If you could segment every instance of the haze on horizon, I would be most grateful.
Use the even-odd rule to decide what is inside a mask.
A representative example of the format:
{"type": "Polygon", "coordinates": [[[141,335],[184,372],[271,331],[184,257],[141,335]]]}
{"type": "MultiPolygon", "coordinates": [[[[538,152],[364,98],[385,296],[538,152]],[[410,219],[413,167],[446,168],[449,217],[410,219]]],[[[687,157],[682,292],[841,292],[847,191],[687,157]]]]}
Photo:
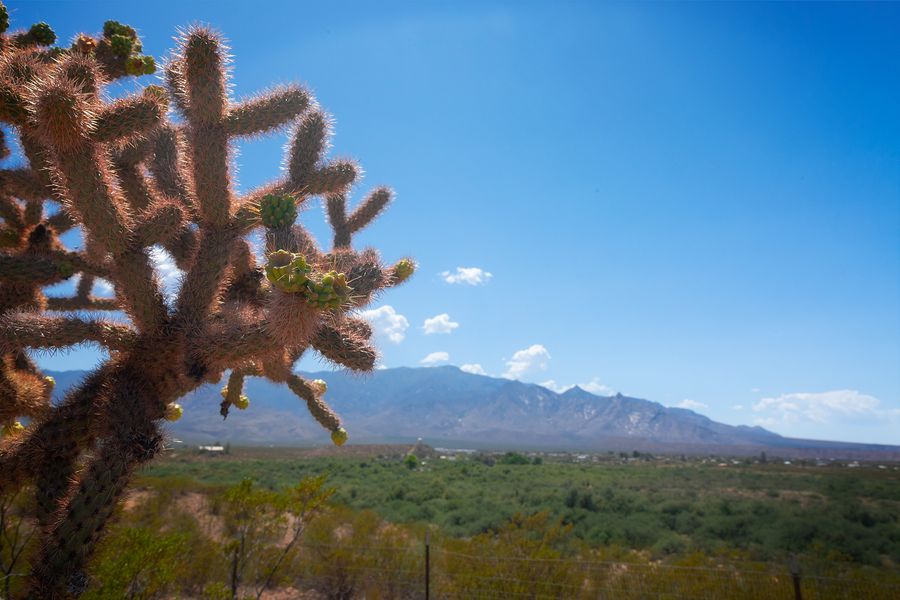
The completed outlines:
{"type": "MultiPolygon", "coordinates": [[[[235,50],[236,97],[292,78],[306,83],[335,117],[334,154],[357,157],[368,171],[357,191],[384,182],[399,192],[395,206],[359,240],[377,245],[388,259],[415,256],[421,269],[409,286],[388,292],[366,315],[376,325],[386,367],[455,364],[467,370],[535,382],[559,390],[576,384],[599,394],[613,391],[691,409],[724,423],[758,425],[792,437],[900,444],[900,58],[900,4],[550,4],[488,1],[452,3],[155,3],[153,12],[129,3],[16,3],[15,23],[50,21],[63,41],[113,18],[139,27],[146,52],[164,58],[178,27],[202,20],[224,32],[235,50]]],[[[268,179],[280,167],[283,134],[240,146],[237,161],[244,190],[268,179]]],[[[39,358],[49,370],[88,368],[99,358],[94,348],[39,358]]],[[[321,237],[327,229],[317,206],[300,217],[321,237]]],[[[161,276],[172,286],[179,275],[162,251],[157,256],[161,276]]]]}

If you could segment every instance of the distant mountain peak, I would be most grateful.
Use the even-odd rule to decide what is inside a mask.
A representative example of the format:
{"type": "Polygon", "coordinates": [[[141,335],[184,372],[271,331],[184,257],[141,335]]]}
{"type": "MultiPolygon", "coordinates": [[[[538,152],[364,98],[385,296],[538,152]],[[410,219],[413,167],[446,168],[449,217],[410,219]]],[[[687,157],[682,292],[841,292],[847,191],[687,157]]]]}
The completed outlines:
{"type": "MultiPolygon", "coordinates": [[[[623,395],[597,396],[576,385],[561,394],[535,384],[467,373],[452,365],[427,368],[406,367],[378,370],[363,378],[340,370],[304,374],[308,377],[328,382],[327,400],[340,415],[354,442],[373,443],[411,442],[420,436],[443,445],[462,444],[466,447],[544,448],[609,450],[613,449],[708,453],[758,453],[763,449],[815,447],[852,447],[861,445],[791,440],[757,426],[734,426],[718,423],[692,411],[667,408],[655,402],[623,395]]],[[[218,418],[220,400],[218,386],[204,385],[180,401],[186,410],[183,419],[167,426],[174,437],[192,442],[229,441],[233,443],[297,445],[327,443],[327,436],[287,387],[258,378],[248,378],[246,392],[253,402],[248,411],[236,411],[226,422],[218,418]]],[[[84,376],[84,372],[49,373],[58,381],[53,398],[58,399],[84,376]]],[[[889,447],[900,456],[900,448],[889,447]]]]}

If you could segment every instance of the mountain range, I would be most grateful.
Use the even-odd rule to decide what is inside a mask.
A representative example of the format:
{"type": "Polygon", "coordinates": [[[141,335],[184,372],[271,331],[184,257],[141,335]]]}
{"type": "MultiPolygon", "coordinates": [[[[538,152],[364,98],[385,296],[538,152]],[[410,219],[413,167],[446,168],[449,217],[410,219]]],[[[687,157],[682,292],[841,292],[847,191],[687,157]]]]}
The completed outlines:
{"type": "MultiPolygon", "coordinates": [[[[304,374],[308,378],[325,380],[329,387],[325,398],[342,419],[353,441],[369,443],[411,442],[420,437],[435,445],[477,448],[643,451],[694,454],[753,455],[765,451],[777,456],[888,459],[900,460],[900,446],[806,440],[784,437],[760,427],[723,425],[691,410],[622,395],[598,396],[576,386],[560,394],[538,385],[468,373],[450,365],[445,367],[384,369],[362,376],[339,370],[304,374]]],[[[184,417],[169,426],[172,437],[193,443],[214,442],[250,445],[290,445],[305,446],[326,443],[329,436],[308,414],[303,403],[284,386],[258,378],[249,378],[244,389],[252,404],[246,411],[232,409],[226,421],[219,416],[220,386],[204,385],[182,399],[184,417]]],[[[49,372],[57,379],[56,399],[85,375],[84,371],[49,372]]]]}

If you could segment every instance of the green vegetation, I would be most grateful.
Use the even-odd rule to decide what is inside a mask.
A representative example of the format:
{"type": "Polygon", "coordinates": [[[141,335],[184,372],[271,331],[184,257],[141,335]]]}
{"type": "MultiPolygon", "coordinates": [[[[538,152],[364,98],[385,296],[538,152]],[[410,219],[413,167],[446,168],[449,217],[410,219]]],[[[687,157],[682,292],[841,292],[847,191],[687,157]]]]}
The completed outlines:
{"type": "MultiPolygon", "coordinates": [[[[293,450],[239,449],[216,455],[178,450],[142,473],[89,566],[87,598],[198,598],[229,600],[263,597],[265,590],[278,590],[279,597],[296,597],[310,590],[328,599],[422,597],[426,530],[431,540],[432,589],[442,597],[489,598],[624,598],[667,597],[792,598],[791,555],[800,566],[804,598],[819,600],[849,597],[893,599],[900,588],[900,491],[898,470],[869,467],[856,468],[655,459],[646,455],[606,456],[602,462],[516,453],[415,459],[395,450],[390,456],[362,455],[352,447],[339,456],[293,450]]],[[[12,500],[2,505],[0,563],[9,574],[7,597],[20,597],[25,584],[21,564],[10,568],[10,534],[16,527],[27,542],[34,527],[26,507],[12,500]]]]}
{"type": "Polygon", "coordinates": [[[529,515],[545,511],[554,519],[573,526],[573,535],[591,548],[614,546],[649,551],[656,557],[698,552],[713,554],[740,550],[755,561],[781,561],[794,552],[831,560],[871,565],[900,565],[900,473],[872,468],[854,469],[773,464],[730,464],[726,467],[696,462],[609,459],[601,464],[544,460],[540,465],[520,454],[451,460],[428,459],[413,469],[402,459],[319,457],[314,459],[256,457],[247,451],[233,458],[196,459],[185,453],[160,462],[144,472],[147,478],[183,477],[208,485],[231,485],[251,476],[263,486],[278,489],[307,476],[328,474],[328,483],[335,488],[334,502],[357,510],[372,509],[389,522],[428,524],[453,537],[468,537],[498,529],[518,513],[529,515]]]}
{"type": "Polygon", "coordinates": [[[83,595],[89,600],[113,600],[139,597],[150,598],[160,593],[186,571],[183,558],[188,550],[190,537],[187,533],[159,532],[147,527],[116,527],[111,535],[106,538],[96,559],[94,574],[100,584],[83,595]]]}

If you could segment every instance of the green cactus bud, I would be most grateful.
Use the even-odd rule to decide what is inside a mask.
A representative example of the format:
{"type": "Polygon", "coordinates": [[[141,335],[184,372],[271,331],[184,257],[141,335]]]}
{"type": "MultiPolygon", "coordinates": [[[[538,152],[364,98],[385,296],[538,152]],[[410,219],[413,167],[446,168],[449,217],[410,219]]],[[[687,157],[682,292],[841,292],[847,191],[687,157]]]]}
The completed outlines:
{"type": "Polygon", "coordinates": [[[327,390],[327,384],[324,380],[316,379],[311,382],[311,386],[315,389],[318,394],[321,395],[325,394],[327,390]]]}
{"type": "Polygon", "coordinates": [[[56,384],[55,379],[51,376],[46,376],[43,378],[50,390],[54,389],[54,388],[56,384]]]}
{"type": "Polygon", "coordinates": [[[279,281],[288,274],[293,257],[292,253],[285,250],[279,250],[269,255],[265,269],[266,276],[273,284],[277,281],[279,281]]]}
{"type": "Polygon", "coordinates": [[[269,255],[269,258],[264,270],[267,278],[274,285],[285,292],[292,293],[305,292],[308,281],[308,275],[313,271],[302,255],[280,250],[269,255]]]}
{"type": "Polygon", "coordinates": [[[114,54],[121,56],[127,56],[131,53],[133,45],[133,40],[125,35],[115,34],[109,37],[110,42],[110,46],[114,54]]]}
{"type": "Polygon", "coordinates": [[[109,20],[104,23],[103,30],[104,37],[110,37],[115,34],[119,34],[122,24],[117,21],[109,20]]]}
{"type": "Polygon", "coordinates": [[[414,274],[416,267],[415,263],[411,260],[407,258],[403,258],[394,265],[393,270],[394,279],[397,283],[401,283],[407,280],[414,274]]]}
{"type": "Polygon", "coordinates": [[[348,439],[348,433],[343,427],[331,432],[331,439],[334,444],[338,446],[342,446],[348,439]]]}
{"type": "Polygon", "coordinates": [[[242,394],[233,404],[237,408],[240,410],[245,410],[249,407],[250,401],[247,396],[242,394]]]}
{"type": "Polygon", "coordinates": [[[62,262],[57,265],[57,270],[60,276],[66,279],[70,278],[74,273],[74,267],[70,263],[66,262],[62,262]]]}
{"type": "Polygon", "coordinates": [[[296,200],[291,195],[284,195],[268,194],[261,199],[260,204],[260,216],[265,227],[270,228],[275,228],[292,224],[297,218],[296,200]]]}
{"type": "Polygon", "coordinates": [[[171,403],[166,406],[165,419],[171,422],[178,421],[182,417],[184,412],[183,408],[180,404],[176,403],[171,403]]]}
{"type": "Polygon", "coordinates": [[[309,303],[319,309],[329,309],[338,308],[349,299],[351,288],[346,285],[346,275],[333,270],[311,279],[307,283],[303,293],[309,303]]]}
{"type": "Polygon", "coordinates": [[[125,65],[125,70],[127,74],[135,76],[141,76],[144,72],[144,66],[143,62],[141,58],[137,56],[132,56],[126,60],[125,65]]]}
{"type": "Polygon", "coordinates": [[[40,22],[30,26],[29,35],[37,44],[44,46],[48,46],[52,44],[56,41],[56,34],[46,22],[40,22]]]}
{"type": "Polygon", "coordinates": [[[134,39],[137,37],[135,30],[131,27],[114,20],[109,20],[104,23],[103,31],[104,37],[110,38],[114,35],[120,35],[134,39]]]}
{"type": "Polygon", "coordinates": [[[8,12],[6,8],[3,4],[0,4],[0,33],[4,33],[8,29],[9,25],[9,17],[8,12]]]}
{"type": "Polygon", "coordinates": [[[223,398],[226,398],[228,394],[228,387],[226,386],[221,389],[220,393],[223,398]]]}
{"type": "Polygon", "coordinates": [[[143,74],[147,75],[152,74],[156,72],[156,65],[154,57],[149,55],[145,55],[142,57],[143,69],[143,74]]]}

